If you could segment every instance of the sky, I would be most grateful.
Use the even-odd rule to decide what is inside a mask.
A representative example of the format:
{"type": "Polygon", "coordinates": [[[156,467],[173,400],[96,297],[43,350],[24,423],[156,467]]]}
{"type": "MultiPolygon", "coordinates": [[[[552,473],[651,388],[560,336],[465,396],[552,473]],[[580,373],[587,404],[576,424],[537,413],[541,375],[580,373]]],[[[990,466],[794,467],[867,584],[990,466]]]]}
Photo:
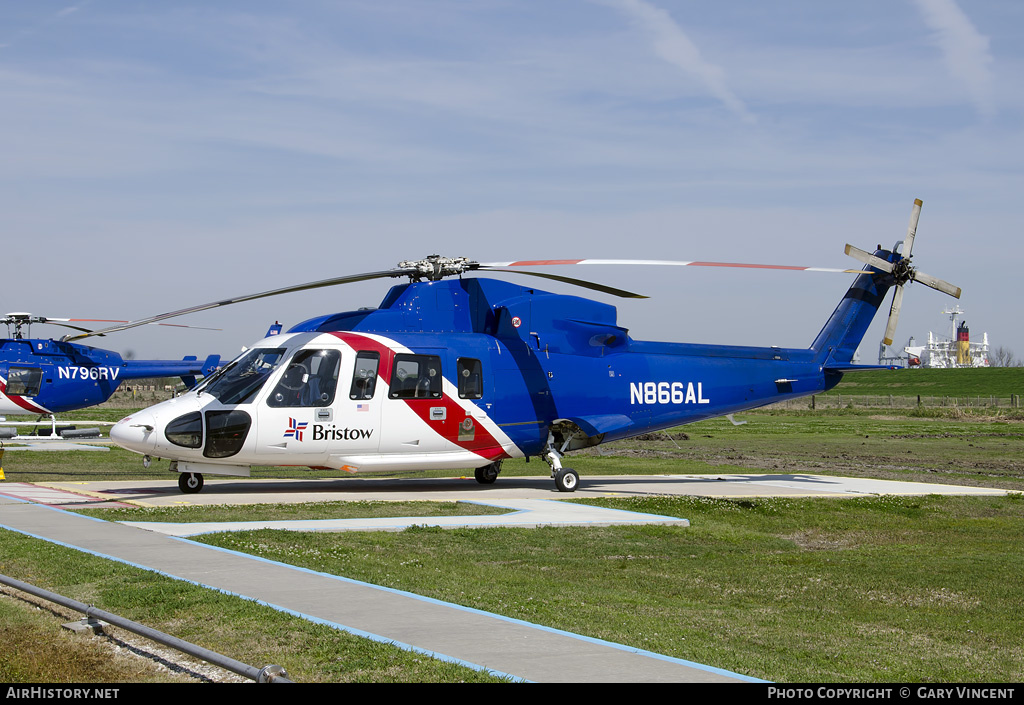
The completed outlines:
{"type": "MultiPolygon", "coordinates": [[[[962,287],[960,302],[917,283],[908,286],[896,335],[896,347],[951,332],[947,309],[959,305],[975,339],[1024,355],[1019,279],[1024,257],[1024,56],[1024,3],[989,0],[871,0],[853,3],[665,0],[328,0],[191,2],[0,0],[0,229],[3,233],[1,309],[52,317],[138,319],[180,308],[337,276],[384,269],[434,253],[486,261],[563,258],[702,260],[838,268],[861,266],[843,254],[846,242],[867,250],[904,239],[914,199],[924,200],[913,253],[916,268],[962,287]]],[[[634,339],[807,348],[851,281],[847,274],[731,269],[603,266],[545,269],[647,294],[648,300],[623,300],[554,283],[541,288],[611,302],[634,339]]],[[[261,337],[275,319],[288,327],[316,315],[378,305],[392,282],[385,279],[243,303],[177,320],[206,330],[148,326],[92,340],[93,344],[143,359],[218,354],[229,358],[261,337]]],[[[875,363],[889,301],[861,345],[861,363],[875,363]]],[[[36,326],[33,335],[61,335],[60,329],[36,326]]]]}

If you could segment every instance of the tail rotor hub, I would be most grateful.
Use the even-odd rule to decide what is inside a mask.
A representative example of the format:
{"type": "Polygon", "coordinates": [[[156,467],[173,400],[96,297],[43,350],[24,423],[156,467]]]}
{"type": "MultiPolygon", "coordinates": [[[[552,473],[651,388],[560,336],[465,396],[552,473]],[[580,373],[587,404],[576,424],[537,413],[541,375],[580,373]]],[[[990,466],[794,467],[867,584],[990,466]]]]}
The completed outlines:
{"type": "Polygon", "coordinates": [[[915,269],[911,266],[909,257],[904,257],[897,261],[893,266],[892,275],[898,285],[902,285],[913,279],[915,274],[915,269]]]}

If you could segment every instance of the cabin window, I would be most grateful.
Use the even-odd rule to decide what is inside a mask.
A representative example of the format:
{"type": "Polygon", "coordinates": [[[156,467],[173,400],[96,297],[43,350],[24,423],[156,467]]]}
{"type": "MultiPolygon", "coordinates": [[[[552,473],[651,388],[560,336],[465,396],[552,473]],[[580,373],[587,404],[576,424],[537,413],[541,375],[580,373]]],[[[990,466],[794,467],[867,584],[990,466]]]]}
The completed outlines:
{"type": "Polygon", "coordinates": [[[257,348],[248,351],[213,375],[205,385],[197,389],[198,392],[210,394],[224,404],[241,404],[251,402],[271,374],[279,365],[285,351],[284,348],[264,349],[257,348]]]}
{"type": "Polygon", "coordinates": [[[333,350],[299,350],[287,365],[277,385],[268,398],[268,405],[272,407],[321,407],[328,406],[333,402],[338,382],[341,356],[339,351],[333,350]]]}
{"type": "Polygon", "coordinates": [[[10,395],[35,396],[38,395],[41,389],[42,375],[42,370],[38,368],[9,367],[6,393],[10,395]]]}
{"type": "Polygon", "coordinates": [[[207,440],[203,455],[210,458],[223,458],[233,456],[241,450],[251,425],[251,418],[245,411],[237,410],[220,410],[206,412],[206,430],[207,440]]]}
{"type": "Polygon", "coordinates": [[[479,399],[483,396],[482,373],[482,366],[480,360],[469,358],[458,358],[457,363],[458,393],[460,398],[469,399],[479,399]]]}
{"type": "Polygon", "coordinates": [[[165,436],[172,443],[179,446],[190,448],[198,448],[202,446],[202,415],[197,411],[179,417],[170,422],[165,429],[165,436]]]}
{"type": "Polygon", "coordinates": [[[437,399],[442,397],[442,381],[440,357],[428,355],[399,354],[395,356],[389,397],[395,399],[412,399],[416,398],[431,399],[437,399]]]}
{"type": "Polygon", "coordinates": [[[350,394],[350,398],[354,400],[368,400],[373,398],[375,390],[380,358],[379,352],[362,351],[357,353],[350,394]]]}

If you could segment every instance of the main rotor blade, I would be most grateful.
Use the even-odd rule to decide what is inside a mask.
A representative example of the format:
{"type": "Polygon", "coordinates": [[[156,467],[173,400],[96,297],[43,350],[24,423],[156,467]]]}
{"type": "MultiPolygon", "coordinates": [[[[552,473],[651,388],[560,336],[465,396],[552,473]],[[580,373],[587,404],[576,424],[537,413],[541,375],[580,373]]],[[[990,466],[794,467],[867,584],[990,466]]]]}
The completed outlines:
{"type": "Polygon", "coordinates": [[[411,274],[411,270],[403,269],[393,269],[383,271],[338,277],[276,289],[269,291],[222,300],[178,310],[143,319],[74,336],[66,336],[61,340],[72,341],[92,336],[99,336],[153,323],[158,323],[167,319],[233,304],[289,293],[379,278],[396,277],[411,274]]]}
{"type": "Polygon", "coordinates": [[[647,298],[646,296],[583,280],[556,275],[508,268],[519,267],[581,265],[619,265],[688,266],[805,271],[845,273],[860,273],[861,270],[778,265],[698,261],[644,260],[620,259],[562,259],[560,260],[527,260],[503,262],[479,263],[472,269],[484,271],[501,271],[540,277],[559,281],[626,298],[647,298]]]}
{"type": "Polygon", "coordinates": [[[43,323],[63,327],[91,334],[93,330],[82,327],[73,325],[66,323],[59,322],[59,319],[49,319],[40,322],[43,323]]]}
{"type": "MultiPolygon", "coordinates": [[[[118,323],[127,323],[131,322],[124,319],[95,319],[73,318],[58,318],[40,317],[38,322],[42,324],[56,325],[76,330],[87,333],[93,333],[93,329],[90,329],[69,324],[72,322],[95,322],[118,323]]],[[[184,324],[162,323],[151,323],[150,325],[155,325],[204,330],[221,331],[221,328],[203,327],[184,324]]],[[[97,335],[103,335],[98,332],[97,335]]]]}
{"type": "Polygon", "coordinates": [[[696,261],[609,259],[566,259],[562,260],[533,260],[485,263],[479,265],[479,269],[489,269],[528,266],[592,265],[689,266],[782,270],[845,273],[860,273],[861,270],[781,265],[696,261]]]}
{"type": "Polygon", "coordinates": [[[895,333],[896,326],[902,302],[904,287],[901,285],[896,285],[893,300],[883,342],[887,346],[892,345],[895,333]]]}
{"type": "Polygon", "coordinates": [[[845,254],[850,256],[875,268],[887,273],[892,273],[893,269],[893,264],[874,255],[848,244],[845,247],[845,254]]]}
{"type": "Polygon", "coordinates": [[[128,322],[121,319],[98,319],[76,318],[54,318],[42,316],[38,319],[40,323],[69,322],[102,322],[119,323],[128,322]]]}
{"type": "Polygon", "coordinates": [[[485,265],[481,265],[476,269],[486,271],[497,271],[538,277],[562,282],[624,298],[649,298],[644,295],[584,280],[551,274],[510,269],[485,265]]]}
{"type": "Polygon", "coordinates": [[[915,199],[906,237],[905,237],[902,255],[906,258],[910,259],[923,202],[919,199],[915,199]]]}
{"type": "Polygon", "coordinates": [[[961,288],[937,278],[915,270],[912,275],[913,280],[959,299],[962,291],[961,288]]]}

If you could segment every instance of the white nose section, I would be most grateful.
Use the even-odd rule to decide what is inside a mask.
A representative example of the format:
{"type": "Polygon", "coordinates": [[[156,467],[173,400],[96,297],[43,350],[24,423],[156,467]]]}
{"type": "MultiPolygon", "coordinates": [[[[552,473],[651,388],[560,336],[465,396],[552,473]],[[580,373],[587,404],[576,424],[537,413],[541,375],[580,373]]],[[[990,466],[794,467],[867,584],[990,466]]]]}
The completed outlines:
{"type": "Polygon", "coordinates": [[[143,453],[147,453],[153,450],[156,444],[157,433],[155,416],[151,413],[146,411],[141,411],[123,419],[113,426],[110,431],[110,439],[119,446],[128,450],[143,453]]]}

